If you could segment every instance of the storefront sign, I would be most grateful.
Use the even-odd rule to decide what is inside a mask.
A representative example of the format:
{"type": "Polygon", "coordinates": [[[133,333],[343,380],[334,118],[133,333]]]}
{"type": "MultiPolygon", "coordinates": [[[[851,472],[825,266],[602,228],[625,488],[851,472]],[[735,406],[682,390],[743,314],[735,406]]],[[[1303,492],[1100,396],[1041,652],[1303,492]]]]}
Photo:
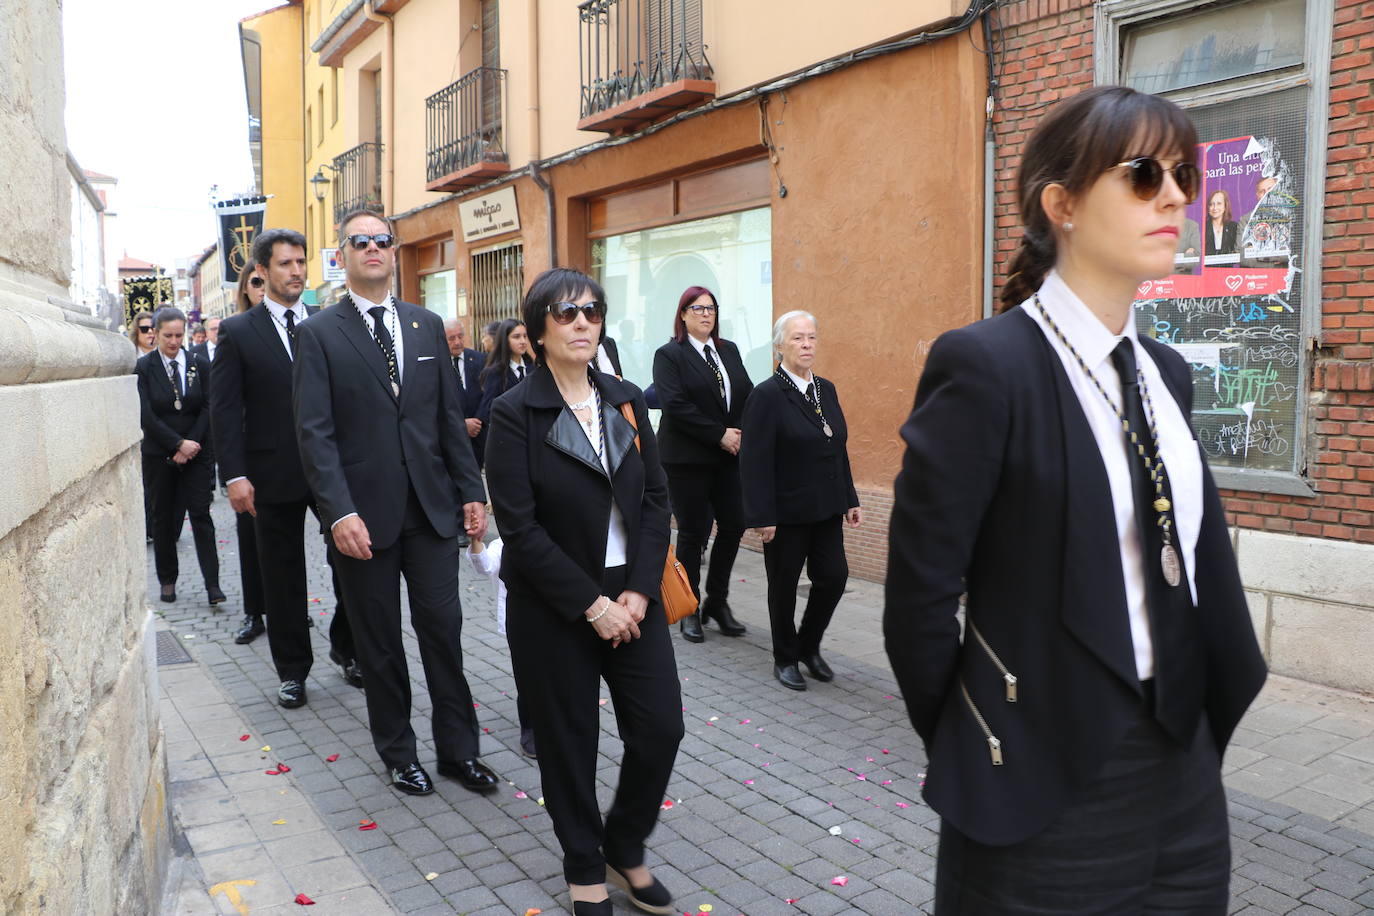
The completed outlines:
{"type": "Polygon", "coordinates": [[[520,229],[514,187],[506,187],[487,195],[460,203],[460,218],[464,240],[468,243],[488,237],[515,231],[520,229]]]}

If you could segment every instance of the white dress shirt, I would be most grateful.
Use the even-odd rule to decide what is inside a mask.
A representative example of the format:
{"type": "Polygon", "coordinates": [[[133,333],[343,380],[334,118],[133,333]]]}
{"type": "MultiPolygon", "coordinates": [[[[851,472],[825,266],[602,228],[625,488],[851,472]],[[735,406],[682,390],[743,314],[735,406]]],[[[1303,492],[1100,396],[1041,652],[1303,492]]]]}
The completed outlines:
{"type": "MultiPolygon", "coordinates": [[[[814,373],[810,373],[808,378],[803,378],[795,374],[780,363],[780,367],[785,374],[789,377],[796,386],[798,391],[805,397],[807,386],[814,383],[814,373]]],[[[816,399],[819,400],[818,387],[813,389],[816,399]]]]}
{"type": "Polygon", "coordinates": [[[178,363],[181,388],[179,394],[183,396],[188,392],[186,371],[188,363],[185,348],[179,348],[176,357],[170,361],[159,347],[157,351],[161,361],[164,374],[171,380],[170,366],[172,362],[178,363]]]}
{"type": "Polygon", "coordinates": [[[209,361],[213,363],[217,347],[217,343],[213,341],[207,340],[206,343],[206,354],[209,361]]]}
{"type": "MultiPolygon", "coordinates": [[[[473,568],[476,572],[487,577],[495,590],[496,598],[495,611],[498,635],[506,636],[506,618],[507,588],[499,576],[503,547],[503,540],[497,537],[479,553],[468,550],[468,557],[473,568]]],[[[479,543],[473,540],[473,544],[479,543]]]]}
{"type": "Polygon", "coordinates": [[[618,376],[613,363],[604,344],[599,342],[595,362],[598,370],[607,374],[618,376]]]}
{"type": "Polygon", "coordinates": [[[450,356],[459,377],[460,385],[460,390],[466,389],[465,372],[465,352],[460,352],[459,356],[450,356]]]}
{"type": "Polygon", "coordinates": [[[286,311],[293,312],[295,325],[298,325],[307,318],[306,308],[298,301],[287,307],[268,298],[264,298],[264,303],[268,310],[280,340],[289,358],[291,354],[291,346],[287,332],[286,311]]]}
{"type": "Polygon", "coordinates": [[[522,360],[510,360],[508,363],[510,370],[517,380],[521,380],[528,375],[531,370],[522,360]]]}
{"type": "Polygon", "coordinates": [[[384,302],[371,302],[350,289],[349,294],[355,306],[362,318],[369,333],[373,333],[374,321],[368,310],[380,306],[387,310],[381,319],[392,339],[395,353],[397,378],[398,382],[403,382],[403,349],[403,336],[399,324],[399,316],[392,297],[388,292],[384,302]]]}
{"type": "MultiPolygon", "coordinates": [[[[729,411],[731,403],[732,389],[729,376],[722,363],[718,347],[711,344],[710,338],[705,342],[700,341],[688,333],[687,338],[700,357],[706,362],[709,370],[710,364],[705,357],[705,348],[711,345],[712,357],[715,361],[724,385],[726,410],[729,411]]],[[[802,385],[800,389],[804,392],[806,386],[802,385]]]]}
{"type": "MultiPolygon", "coordinates": [[[[1134,318],[1127,322],[1123,335],[1114,335],[1069,288],[1055,270],[1049,272],[1039,292],[1039,300],[1118,408],[1121,404],[1121,381],[1109,356],[1123,336],[1131,341],[1143,382],[1142,396],[1148,395],[1156,419],[1160,452],[1172,491],[1176,545],[1183,559],[1194,604],[1197,600],[1194,563],[1202,516],[1202,461],[1189,424],[1153,360],[1138,341],[1134,318]]],[[[1145,564],[1159,564],[1159,557],[1144,557],[1135,515],[1135,502],[1129,462],[1140,458],[1128,448],[1118,415],[1036,308],[1032,299],[1021,306],[1040,327],[1060,359],[1094,435],[1106,469],[1113,504],[1137,674],[1142,680],[1153,677],[1154,669],[1144,573],[1145,564]]]]}
{"type": "MultiPolygon", "coordinates": [[[[604,562],[607,569],[625,565],[627,561],[627,548],[628,538],[626,522],[617,502],[612,498],[604,562]]],[[[594,450],[599,453],[600,460],[608,476],[611,474],[608,449],[602,447],[603,439],[601,427],[602,418],[598,408],[601,403],[600,399],[593,396],[591,403],[592,420],[590,429],[579,421],[579,425],[587,436],[594,450]]]]}

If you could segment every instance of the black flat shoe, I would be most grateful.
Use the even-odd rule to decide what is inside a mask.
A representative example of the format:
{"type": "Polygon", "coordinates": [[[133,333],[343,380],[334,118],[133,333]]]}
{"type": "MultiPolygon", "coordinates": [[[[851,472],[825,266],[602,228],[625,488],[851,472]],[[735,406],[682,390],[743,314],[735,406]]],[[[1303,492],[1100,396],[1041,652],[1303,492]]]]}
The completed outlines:
{"type": "Polygon", "coordinates": [[[834,673],[818,652],[802,657],[801,663],[813,679],[822,682],[829,682],[834,680],[834,673]]]}
{"type": "Polygon", "coordinates": [[[306,619],[306,624],[307,628],[315,628],[315,623],[307,612],[306,619]]]}
{"type": "Polygon", "coordinates": [[[700,643],[704,642],[704,632],[702,628],[700,612],[684,618],[680,621],[680,631],[683,638],[691,642],[700,643]]]}
{"type": "Polygon", "coordinates": [[[281,682],[278,693],[278,699],[279,705],[285,708],[297,708],[306,704],[307,700],[305,684],[301,680],[289,679],[281,682]]]}
{"type": "Polygon", "coordinates": [[[537,751],[535,741],[534,733],[532,729],[522,729],[520,737],[520,745],[523,755],[532,759],[537,759],[537,751]]]}
{"type": "Polygon", "coordinates": [[[224,603],[228,600],[225,595],[218,585],[206,585],[206,591],[208,602],[213,609],[218,610],[217,605],[224,603]]]}
{"type": "Polygon", "coordinates": [[[714,620],[723,636],[731,637],[737,637],[745,635],[747,628],[735,618],[730,607],[727,602],[722,602],[718,605],[713,605],[701,612],[706,619],[714,620]]]}
{"type": "Polygon", "coordinates": [[[364,685],[363,675],[356,659],[347,658],[331,648],[329,655],[330,660],[341,668],[345,682],[356,688],[362,689],[364,685]]]}
{"type": "Polygon", "coordinates": [[[632,904],[642,911],[657,914],[673,914],[677,912],[673,905],[673,897],[656,877],[649,886],[638,888],[632,886],[627,876],[618,868],[607,863],[607,879],[628,895],[632,904]]]}
{"type": "Polygon", "coordinates": [[[614,911],[610,899],[597,902],[573,901],[573,916],[613,916],[614,911]]]}
{"type": "Polygon", "coordinates": [[[476,758],[452,763],[439,762],[437,768],[440,775],[459,781],[463,786],[471,791],[484,793],[493,791],[498,788],[499,779],[486,765],[476,758]]]}
{"type": "Polygon", "coordinates": [[[241,627],[235,635],[235,644],[245,645],[250,643],[265,632],[265,628],[262,617],[249,615],[244,617],[241,627]]]}
{"type": "Polygon", "coordinates": [[[806,690],[807,686],[796,664],[774,665],[774,676],[784,686],[790,689],[800,691],[806,690]]]}
{"type": "Polygon", "coordinates": [[[160,601],[168,603],[175,603],[176,597],[175,584],[165,584],[160,587],[160,601]]]}
{"type": "Polygon", "coordinates": [[[416,796],[428,795],[434,793],[434,786],[428,774],[418,762],[413,762],[401,768],[392,768],[390,772],[393,786],[405,794],[416,796]]]}

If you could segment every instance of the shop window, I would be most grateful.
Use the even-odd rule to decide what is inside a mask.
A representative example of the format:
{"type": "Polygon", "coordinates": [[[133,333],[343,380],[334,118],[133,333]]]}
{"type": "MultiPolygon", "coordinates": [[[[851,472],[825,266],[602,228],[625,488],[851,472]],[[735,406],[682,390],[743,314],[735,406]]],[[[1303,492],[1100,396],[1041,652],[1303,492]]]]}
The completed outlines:
{"type": "Polygon", "coordinates": [[[763,207],[604,237],[592,242],[592,272],[605,289],[609,307],[607,333],[616,340],[625,376],[643,388],[651,383],[654,351],[672,336],[679,297],[688,286],[704,286],[717,295],[719,335],[737,344],[750,377],[759,382],[772,372],[771,339],[773,316],[771,277],[771,210],[763,207]]]}
{"type": "Polygon", "coordinates": [[[431,243],[420,245],[417,252],[420,306],[448,320],[457,317],[457,283],[454,262],[455,244],[452,239],[442,239],[431,243]]]}
{"type": "Polygon", "coordinates": [[[470,269],[471,292],[470,297],[472,340],[479,340],[482,328],[490,322],[507,318],[519,317],[525,282],[524,277],[523,244],[516,242],[471,254],[470,269]]]}
{"type": "Polygon", "coordinates": [[[1193,367],[1193,425],[1221,486],[1244,490],[1310,495],[1305,479],[1306,395],[1310,342],[1320,331],[1320,253],[1331,16],[1330,0],[1255,0],[1227,5],[1180,4],[1177,0],[1108,0],[1099,6],[1096,65],[1099,83],[1120,83],[1168,96],[1187,110],[1199,131],[1198,162],[1205,178],[1197,200],[1187,208],[1173,276],[1142,284],[1136,306],[1138,330],[1175,347],[1193,367]]]}

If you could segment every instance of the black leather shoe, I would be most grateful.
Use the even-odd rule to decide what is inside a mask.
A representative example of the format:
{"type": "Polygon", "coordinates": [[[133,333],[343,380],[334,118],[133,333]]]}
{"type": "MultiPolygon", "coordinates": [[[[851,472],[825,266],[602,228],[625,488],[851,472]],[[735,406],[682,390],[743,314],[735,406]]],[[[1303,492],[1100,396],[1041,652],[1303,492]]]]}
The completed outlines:
{"type": "Polygon", "coordinates": [[[332,648],[329,654],[330,660],[341,668],[345,682],[356,688],[362,689],[364,685],[363,675],[356,659],[346,658],[332,648]]]}
{"type": "Polygon", "coordinates": [[[241,627],[237,632],[234,640],[236,644],[245,645],[250,643],[265,632],[265,627],[261,616],[246,615],[243,620],[241,627]]]}
{"type": "Polygon", "coordinates": [[[299,708],[307,703],[305,684],[301,680],[289,679],[281,682],[278,693],[279,705],[285,708],[299,708]]]}
{"type": "Polygon", "coordinates": [[[213,609],[218,610],[217,605],[224,603],[228,600],[225,595],[218,585],[210,585],[206,584],[206,590],[207,598],[210,605],[213,609]]]}
{"type": "Polygon", "coordinates": [[[797,665],[793,664],[774,666],[774,675],[777,680],[786,687],[793,690],[803,691],[807,689],[807,685],[800,672],[797,665]]]}
{"type": "Polygon", "coordinates": [[[521,728],[520,745],[523,755],[532,759],[537,759],[537,751],[533,729],[521,728]]]}
{"type": "Polygon", "coordinates": [[[608,898],[599,902],[573,901],[573,916],[613,916],[614,911],[611,902],[608,898]]]}
{"type": "Polygon", "coordinates": [[[821,682],[831,682],[834,678],[834,672],[818,652],[802,657],[801,663],[806,669],[809,675],[814,679],[821,682]]]}
{"type": "Polygon", "coordinates": [[[643,911],[656,914],[672,914],[677,912],[672,904],[673,898],[666,888],[656,877],[649,886],[637,888],[631,885],[627,876],[618,868],[607,863],[607,879],[617,886],[628,895],[632,904],[643,911]]]}
{"type": "Polygon", "coordinates": [[[498,789],[499,779],[486,765],[476,758],[452,763],[439,762],[437,769],[441,775],[458,781],[466,788],[475,792],[490,792],[498,789]]]}
{"type": "Polygon", "coordinates": [[[315,623],[308,613],[306,615],[306,624],[307,628],[315,628],[315,623]]]}
{"type": "Polygon", "coordinates": [[[434,793],[434,787],[429,775],[418,762],[413,762],[401,768],[392,768],[390,772],[393,786],[406,794],[417,796],[427,795],[434,793]]]}
{"type": "Polygon", "coordinates": [[[176,601],[176,593],[174,584],[165,584],[160,586],[160,601],[168,603],[172,603],[176,601]]]}
{"type": "Polygon", "coordinates": [[[682,635],[686,640],[697,643],[704,643],[704,632],[702,628],[700,613],[696,613],[684,618],[680,622],[680,631],[682,635]]]}
{"type": "Polygon", "coordinates": [[[738,637],[746,634],[747,628],[735,618],[727,601],[717,605],[713,605],[703,610],[702,615],[710,620],[714,620],[723,635],[730,637],[738,637]]]}

